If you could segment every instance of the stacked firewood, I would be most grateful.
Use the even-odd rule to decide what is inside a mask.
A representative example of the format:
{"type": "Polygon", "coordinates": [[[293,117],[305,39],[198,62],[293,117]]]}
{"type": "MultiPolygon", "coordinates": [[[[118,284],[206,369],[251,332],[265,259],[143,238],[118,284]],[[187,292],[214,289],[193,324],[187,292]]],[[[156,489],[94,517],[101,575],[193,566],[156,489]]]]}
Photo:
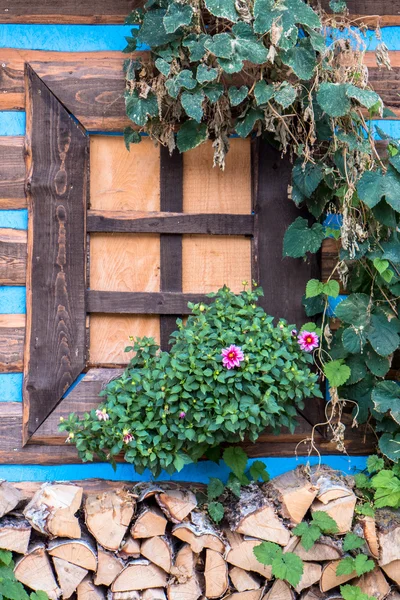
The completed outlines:
{"type": "Polygon", "coordinates": [[[143,484],[135,486],[104,487],[101,491],[85,490],[79,485],[68,483],[46,483],[26,499],[16,485],[0,481],[0,548],[14,552],[16,558],[15,577],[31,590],[44,590],[52,600],[77,596],[78,600],[169,600],[227,599],[232,600],[316,600],[340,598],[340,584],[351,583],[369,595],[381,599],[400,600],[400,513],[387,510],[377,511],[375,518],[355,515],[356,498],[351,478],[341,477],[325,466],[309,471],[300,467],[263,484],[254,484],[242,489],[241,497],[227,496],[224,520],[217,527],[198,506],[194,488],[169,485],[143,484]],[[271,566],[259,563],[252,549],[263,541],[273,542],[304,560],[304,572],[298,585],[294,589],[285,581],[272,578],[271,566]],[[365,539],[365,553],[376,561],[376,569],[360,577],[336,574],[336,566],[344,556],[342,538],[350,530],[365,539]],[[322,536],[309,551],[291,531],[297,524],[310,518],[315,511],[324,511],[336,521],[340,532],[334,536],[322,536]]]}

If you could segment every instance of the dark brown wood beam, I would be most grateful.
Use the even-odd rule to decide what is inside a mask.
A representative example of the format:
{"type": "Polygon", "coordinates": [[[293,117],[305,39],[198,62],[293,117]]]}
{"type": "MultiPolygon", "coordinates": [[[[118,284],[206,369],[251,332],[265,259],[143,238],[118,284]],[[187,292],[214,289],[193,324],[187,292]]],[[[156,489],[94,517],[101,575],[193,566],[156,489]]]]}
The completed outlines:
{"type": "Polygon", "coordinates": [[[116,292],[87,290],[87,311],[90,313],[145,314],[174,315],[191,314],[187,306],[188,302],[196,303],[203,302],[210,302],[210,298],[205,294],[185,294],[177,292],[116,292]]]}
{"type": "Polygon", "coordinates": [[[24,138],[17,136],[2,136],[0,139],[0,209],[18,209],[26,207],[26,200],[24,188],[25,176],[24,149],[24,138]]]}
{"type": "Polygon", "coordinates": [[[25,285],[26,277],[27,241],[27,232],[22,230],[17,230],[9,228],[0,228],[0,285],[8,285],[21,286],[25,285]]]}
{"type": "Polygon", "coordinates": [[[17,314],[0,314],[0,373],[15,372],[21,372],[23,369],[23,357],[25,330],[25,326],[26,316],[17,314]]]}

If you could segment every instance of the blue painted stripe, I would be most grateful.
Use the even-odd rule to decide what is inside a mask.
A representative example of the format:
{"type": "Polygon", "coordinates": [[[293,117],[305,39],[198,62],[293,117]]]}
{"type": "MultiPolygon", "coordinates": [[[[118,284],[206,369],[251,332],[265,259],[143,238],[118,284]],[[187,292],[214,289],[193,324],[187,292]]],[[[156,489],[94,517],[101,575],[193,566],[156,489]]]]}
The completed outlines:
{"type": "Polygon", "coordinates": [[[26,288],[21,286],[0,286],[0,314],[26,314],[26,288]]]}
{"type": "Polygon", "coordinates": [[[5,111],[0,111],[0,136],[21,136],[25,134],[25,127],[26,117],[25,112],[5,111]]]}
{"type": "Polygon", "coordinates": [[[22,230],[26,230],[28,226],[28,212],[25,208],[20,210],[0,210],[0,228],[9,228],[22,230]]]}
{"type": "Polygon", "coordinates": [[[386,134],[397,140],[400,139],[400,120],[393,120],[387,119],[389,120],[373,120],[372,124],[374,128],[374,139],[381,139],[379,135],[376,130],[375,126],[377,126],[386,134]]]}
{"type": "MultiPolygon", "coordinates": [[[[132,465],[124,464],[119,464],[114,472],[109,464],[92,464],[60,465],[54,466],[18,465],[6,465],[0,466],[0,478],[12,481],[26,481],[83,480],[89,478],[98,478],[116,481],[120,480],[135,481],[151,481],[152,477],[148,471],[140,475],[136,474],[132,465]]],[[[211,477],[217,477],[226,482],[228,475],[228,468],[222,464],[218,465],[207,460],[194,465],[187,465],[182,471],[171,476],[165,473],[160,474],[159,480],[181,481],[207,483],[211,477]]],[[[294,468],[300,464],[305,464],[309,461],[313,465],[318,463],[318,457],[300,457],[299,459],[293,458],[257,458],[264,462],[271,477],[276,476],[294,468]]],[[[366,457],[324,456],[322,462],[341,472],[349,474],[366,468],[366,457]]],[[[249,466],[254,461],[250,460],[249,466]]]]}
{"type": "Polygon", "coordinates": [[[336,308],[343,300],[347,298],[347,295],[340,295],[336,298],[334,298],[330,296],[328,299],[328,304],[327,315],[330,317],[334,317],[335,315],[336,308]]]}
{"type": "MultiPolygon", "coordinates": [[[[367,51],[375,51],[379,43],[383,42],[387,46],[388,50],[392,51],[400,49],[400,26],[391,26],[389,27],[385,27],[381,29],[381,34],[380,39],[378,39],[374,30],[368,30],[363,34],[355,27],[351,28],[361,38],[362,42],[365,46],[367,51]]],[[[350,39],[347,30],[345,29],[341,32],[336,29],[331,29],[333,35],[327,38],[330,42],[333,38],[338,39],[350,39]]],[[[354,40],[352,40],[354,46],[359,44],[354,40]]]]}
{"type": "Polygon", "coordinates": [[[23,373],[0,373],[0,402],[22,402],[22,389],[23,373]]]}
{"type": "Polygon", "coordinates": [[[0,28],[0,47],[7,48],[21,48],[35,50],[80,52],[95,51],[121,51],[126,45],[125,37],[131,34],[132,26],[118,25],[56,25],[34,24],[2,24],[0,28]]]}

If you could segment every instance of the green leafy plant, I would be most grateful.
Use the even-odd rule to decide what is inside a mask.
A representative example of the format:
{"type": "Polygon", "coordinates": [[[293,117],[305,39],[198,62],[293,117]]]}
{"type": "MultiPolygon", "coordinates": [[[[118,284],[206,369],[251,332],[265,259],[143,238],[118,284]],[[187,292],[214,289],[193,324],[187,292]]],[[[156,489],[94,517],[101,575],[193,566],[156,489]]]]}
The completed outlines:
{"type": "Polygon", "coordinates": [[[374,597],[362,592],[360,587],[347,584],[347,585],[340,586],[340,591],[342,596],[344,600],[373,600],[374,597]]]}
{"type": "Polygon", "coordinates": [[[308,552],[320,538],[322,534],[334,534],[338,532],[338,527],[333,518],[323,511],[316,511],[312,514],[312,518],[309,523],[305,522],[300,523],[293,529],[293,533],[301,538],[301,544],[308,552]]]}
{"type": "MultiPolygon", "coordinates": [[[[296,422],[296,408],[304,407],[304,399],[322,395],[317,384],[317,375],[311,371],[312,355],[301,350],[297,338],[292,332],[292,326],[280,320],[277,326],[257,303],[262,291],[258,289],[234,294],[226,287],[210,297],[210,304],[189,305],[192,312],[185,325],[178,319],[178,330],[172,334],[170,352],[161,352],[153,339],[142,338],[126,349],[136,353],[122,376],[110,382],[101,394],[105,399],[98,409],[79,417],[74,414],[60,424],[61,429],[69,433],[69,441],[75,443],[81,457],[85,461],[92,460],[95,454],[101,458],[113,462],[116,455],[123,451],[126,462],[134,463],[136,471],[143,472],[146,467],[157,477],[163,468],[169,473],[182,469],[184,465],[198,460],[208,451],[213,450],[225,440],[234,443],[247,438],[254,442],[267,425],[277,431],[286,426],[293,432],[296,422]],[[236,366],[226,366],[221,352],[229,353],[232,346],[237,360],[236,366]]],[[[245,457],[237,447],[224,452],[224,459],[237,479],[242,482],[245,457]]],[[[252,469],[262,477],[261,465],[253,465],[252,469]]],[[[237,487],[237,481],[231,480],[231,485],[237,487]]]]}
{"type": "Polygon", "coordinates": [[[357,512],[371,516],[374,514],[374,508],[379,508],[390,507],[395,509],[400,508],[400,465],[396,464],[392,464],[375,455],[368,457],[367,464],[367,473],[358,473],[355,477],[355,484],[362,499],[366,501],[363,505],[357,507],[357,512]]]}
{"type": "Polygon", "coordinates": [[[283,550],[279,545],[272,542],[263,542],[259,545],[254,547],[253,552],[259,562],[264,565],[272,565],[272,575],[278,579],[285,580],[293,586],[297,586],[300,580],[304,570],[304,566],[303,562],[296,554],[289,552],[284,553],[283,550]]]}
{"type": "Polygon", "coordinates": [[[343,575],[349,575],[354,573],[359,576],[371,571],[375,568],[375,564],[373,560],[369,559],[365,554],[359,554],[355,557],[346,557],[341,560],[338,564],[336,569],[336,573],[338,576],[343,575]]]}
{"type": "Polygon", "coordinates": [[[12,553],[8,551],[0,549],[0,597],[5,600],[48,600],[48,597],[46,593],[42,591],[27,593],[24,587],[20,582],[16,580],[13,569],[14,569],[14,563],[12,553]]]}

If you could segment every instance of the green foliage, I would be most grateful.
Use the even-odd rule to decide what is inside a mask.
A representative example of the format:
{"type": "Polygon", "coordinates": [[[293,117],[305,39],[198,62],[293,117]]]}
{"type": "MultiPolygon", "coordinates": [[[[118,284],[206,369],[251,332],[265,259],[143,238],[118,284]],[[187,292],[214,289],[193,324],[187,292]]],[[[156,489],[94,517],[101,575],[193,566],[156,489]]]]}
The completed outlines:
{"type": "Polygon", "coordinates": [[[387,507],[400,508],[400,480],[392,470],[381,470],[378,474],[374,475],[371,480],[371,487],[375,490],[374,497],[374,503],[377,508],[387,507]]]}
{"type": "Polygon", "coordinates": [[[324,373],[328,380],[331,386],[335,387],[339,387],[343,385],[349,378],[351,374],[351,370],[349,366],[345,364],[343,359],[338,359],[328,362],[326,362],[324,366],[324,373]]]}
{"type": "Polygon", "coordinates": [[[355,534],[350,532],[346,534],[344,539],[343,542],[343,550],[346,552],[350,552],[348,551],[359,549],[363,547],[365,543],[365,541],[361,538],[355,534]]]}
{"type": "Polygon", "coordinates": [[[369,559],[365,554],[359,554],[354,558],[350,556],[342,559],[338,564],[336,569],[336,573],[338,576],[343,575],[350,575],[354,573],[358,576],[360,576],[371,571],[375,568],[375,564],[373,560],[369,559]]]}
{"type": "Polygon", "coordinates": [[[365,593],[363,593],[359,587],[347,584],[347,585],[340,586],[340,592],[344,600],[372,600],[375,598],[372,596],[370,596],[365,593]]]}
{"type": "Polygon", "coordinates": [[[315,542],[319,540],[322,534],[333,534],[338,532],[338,527],[333,518],[323,511],[315,511],[312,515],[310,523],[303,522],[298,524],[293,530],[293,533],[301,538],[301,544],[307,551],[311,549],[315,543],[315,542]]]}
{"type": "Polygon", "coordinates": [[[374,516],[374,509],[389,507],[397,509],[400,508],[400,466],[397,464],[394,465],[385,460],[374,455],[369,457],[367,461],[367,468],[369,475],[365,473],[360,473],[355,476],[355,483],[360,495],[366,501],[365,504],[359,505],[356,509],[359,514],[364,514],[370,516],[374,516]],[[391,464],[391,468],[386,467],[391,464]]]}
{"type": "Polygon", "coordinates": [[[250,467],[249,472],[251,477],[254,481],[258,481],[260,480],[263,482],[268,482],[270,478],[268,472],[267,472],[265,464],[261,461],[256,460],[253,463],[250,467]]]}
{"type": "Polygon", "coordinates": [[[323,225],[316,223],[309,227],[307,220],[299,216],[289,227],[285,233],[283,245],[283,252],[284,256],[289,256],[295,258],[305,257],[308,252],[315,253],[320,249],[323,240],[325,236],[323,225]]]}
{"type": "MultiPolygon", "coordinates": [[[[276,325],[256,303],[262,290],[245,291],[235,295],[226,287],[210,297],[210,304],[188,305],[192,313],[185,324],[177,320],[178,330],[171,335],[172,346],[169,352],[161,352],[153,339],[142,338],[126,349],[135,353],[123,375],[109,383],[101,395],[105,399],[98,409],[79,417],[74,414],[60,424],[61,429],[69,433],[69,441],[75,443],[81,459],[91,461],[95,455],[112,462],[115,456],[123,452],[126,461],[134,464],[137,471],[142,472],[147,468],[157,477],[164,468],[169,474],[180,470],[187,464],[199,460],[207,450],[227,441],[234,444],[247,438],[254,442],[267,425],[277,431],[284,426],[293,431],[296,423],[296,407],[304,407],[304,399],[322,395],[317,385],[317,375],[310,370],[309,356],[301,350],[296,337],[291,334],[293,326],[281,321],[276,325]],[[221,351],[234,343],[245,355],[239,367],[228,369],[223,365],[221,351]]],[[[248,456],[238,447],[224,450],[223,459],[243,485],[249,482],[244,473],[248,456]]]]}
{"type": "Polygon", "coordinates": [[[48,597],[46,593],[42,591],[32,592],[28,594],[24,587],[20,582],[16,580],[13,569],[14,569],[14,563],[12,553],[8,551],[0,549],[0,598],[6,600],[48,600],[48,597]]]}
{"type": "Polygon", "coordinates": [[[208,504],[208,512],[210,516],[214,522],[219,523],[222,519],[224,515],[224,507],[222,503],[213,501],[208,504]]]}
{"type": "Polygon", "coordinates": [[[258,561],[264,565],[272,565],[272,575],[278,579],[285,580],[293,586],[297,586],[303,573],[304,567],[302,560],[298,556],[293,553],[289,552],[284,553],[280,546],[271,542],[263,542],[259,545],[254,547],[253,551],[258,561]]]}

